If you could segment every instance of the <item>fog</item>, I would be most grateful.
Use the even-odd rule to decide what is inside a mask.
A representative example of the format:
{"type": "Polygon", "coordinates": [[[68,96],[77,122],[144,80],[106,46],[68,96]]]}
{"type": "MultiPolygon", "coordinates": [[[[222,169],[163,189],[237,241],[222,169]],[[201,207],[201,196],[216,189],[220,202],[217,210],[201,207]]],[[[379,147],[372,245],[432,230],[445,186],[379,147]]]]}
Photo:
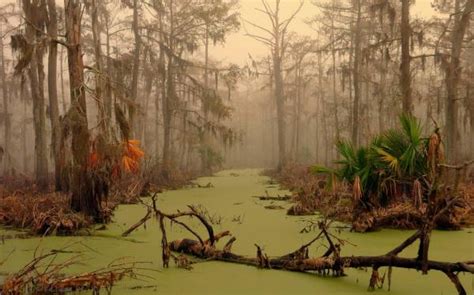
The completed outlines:
{"type": "MultiPolygon", "coordinates": [[[[473,23],[448,18],[457,8],[461,13],[468,1],[442,1],[418,0],[409,6],[407,38],[403,40],[401,1],[314,1],[280,0],[277,14],[275,1],[242,0],[238,1],[169,1],[86,1],[82,8],[81,47],[84,65],[88,128],[93,143],[103,131],[117,138],[122,137],[115,107],[120,108],[130,128],[129,138],[139,140],[148,166],[190,171],[211,171],[225,167],[275,167],[289,163],[332,165],[339,157],[334,144],[346,139],[356,146],[368,145],[377,134],[399,126],[398,116],[407,110],[420,120],[426,135],[438,126],[442,132],[449,162],[461,162],[473,158],[474,105],[472,101],[473,71],[473,23]],[[279,48],[275,48],[273,23],[276,16],[286,30],[278,32],[279,48]],[[460,42],[455,42],[451,35],[465,26],[460,42]],[[408,65],[408,76],[400,69],[408,65]],[[404,49],[409,59],[403,60],[404,49]],[[173,32],[176,40],[169,39],[173,32]]],[[[52,177],[57,166],[60,141],[66,141],[63,121],[71,107],[70,70],[65,46],[64,3],[58,0],[58,36],[52,39],[48,29],[50,13],[45,2],[25,1],[38,8],[31,14],[39,19],[29,20],[20,1],[2,1],[2,103],[2,174],[19,174],[38,179],[38,169],[52,177]],[[23,35],[27,44],[39,44],[41,65],[33,71],[27,48],[13,48],[12,37],[23,35]],[[48,41],[58,45],[55,77],[50,77],[48,41]],[[49,85],[56,85],[57,105],[50,98],[49,85]],[[55,149],[53,120],[60,121],[55,149]],[[28,27],[34,20],[38,24],[31,36],[26,37],[28,27]],[[31,83],[31,76],[36,70],[37,82],[31,83]],[[57,109],[59,114],[52,114],[50,109],[57,109]]],[[[62,151],[65,158],[71,151],[62,151]]]]}

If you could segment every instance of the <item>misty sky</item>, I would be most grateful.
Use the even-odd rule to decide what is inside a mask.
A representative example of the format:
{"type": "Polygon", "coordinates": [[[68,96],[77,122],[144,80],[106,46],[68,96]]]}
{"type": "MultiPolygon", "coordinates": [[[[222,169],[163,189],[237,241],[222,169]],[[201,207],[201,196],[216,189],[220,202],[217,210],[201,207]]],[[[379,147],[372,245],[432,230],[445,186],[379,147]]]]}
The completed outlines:
{"type": "MultiPolygon", "coordinates": [[[[210,55],[217,59],[223,63],[228,63],[230,62],[242,65],[248,61],[248,55],[250,52],[254,58],[268,54],[266,47],[262,44],[245,35],[245,28],[249,33],[259,32],[253,26],[244,24],[239,32],[228,36],[226,44],[222,46],[218,46],[210,50],[210,55]]],[[[305,0],[304,5],[297,17],[294,23],[290,26],[290,30],[298,32],[301,35],[309,35],[315,37],[316,34],[304,21],[318,13],[317,8],[311,4],[311,0],[305,0]]],[[[257,8],[262,8],[261,0],[240,0],[240,10],[242,18],[261,25],[268,25],[266,16],[262,13],[254,9],[257,8]]],[[[434,11],[431,6],[431,0],[416,0],[414,5],[411,9],[412,15],[427,18],[433,15],[434,11]]],[[[298,7],[300,0],[281,0],[281,9],[283,12],[283,16],[289,16],[298,7]]],[[[273,0],[267,0],[270,4],[273,0]]]]}
{"type": "MultiPolygon", "coordinates": [[[[255,8],[262,8],[261,0],[240,0],[240,11],[243,24],[241,30],[228,36],[225,44],[210,48],[210,54],[213,59],[218,61],[222,64],[233,63],[240,65],[246,64],[249,60],[249,54],[256,58],[269,54],[267,48],[260,43],[245,35],[246,31],[254,33],[258,32],[255,28],[245,23],[245,19],[263,26],[268,26],[268,20],[264,14],[255,10],[255,8]]],[[[295,31],[301,35],[308,35],[314,38],[316,34],[305,22],[305,21],[318,13],[317,8],[311,4],[311,0],[305,0],[304,5],[297,17],[290,27],[290,31],[295,31]]],[[[430,4],[431,0],[416,0],[414,5],[411,10],[412,15],[427,18],[431,16],[434,12],[430,4]]],[[[282,17],[288,16],[298,7],[300,0],[281,0],[281,5],[282,17]]],[[[4,5],[8,3],[13,3],[17,0],[0,0],[0,5],[4,5]]],[[[63,5],[63,0],[56,0],[59,5],[63,5]]],[[[274,0],[266,0],[270,3],[274,0]]]]}

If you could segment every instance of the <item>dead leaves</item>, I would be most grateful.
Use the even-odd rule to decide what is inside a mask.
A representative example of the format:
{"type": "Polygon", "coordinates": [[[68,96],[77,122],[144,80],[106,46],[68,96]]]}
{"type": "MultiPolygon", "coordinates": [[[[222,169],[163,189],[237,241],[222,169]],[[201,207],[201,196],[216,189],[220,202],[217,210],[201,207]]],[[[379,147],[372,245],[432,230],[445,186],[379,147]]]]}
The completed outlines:
{"type": "Polygon", "coordinates": [[[140,141],[136,140],[130,139],[113,146],[114,145],[108,145],[104,149],[103,145],[97,144],[93,140],[91,146],[91,151],[88,158],[88,165],[89,169],[97,170],[110,167],[110,176],[115,179],[121,176],[123,172],[137,174],[140,170],[140,160],[146,155],[140,147],[140,141]]]}
{"type": "Polygon", "coordinates": [[[140,142],[137,140],[127,140],[129,141],[124,142],[124,148],[122,158],[122,166],[124,170],[125,171],[129,173],[137,173],[139,170],[139,162],[142,157],[144,157],[144,152],[139,148],[140,142]]]}

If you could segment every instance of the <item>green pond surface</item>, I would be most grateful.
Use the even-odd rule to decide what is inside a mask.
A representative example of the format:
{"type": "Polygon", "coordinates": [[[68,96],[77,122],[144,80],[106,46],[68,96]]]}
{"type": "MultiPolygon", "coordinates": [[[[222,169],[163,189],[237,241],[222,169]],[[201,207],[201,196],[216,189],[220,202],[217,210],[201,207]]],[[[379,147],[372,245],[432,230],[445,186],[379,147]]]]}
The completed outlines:
{"type": "MultiPolygon", "coordinates": [[[[72,237],[55,237],[20,239],[7,239],[0,246],[0,262],[13,252],[0,269],[0,276],[16,271],[32,259],[36,248],[37,253],[62,248],[73,243],[67,250],[81,253],[80,264],[75,265],[67,271],[78,273],[99,269],[121,256],[129,261],[150,261],[146,267],[155,271],[144,270],[139,272],[152,277],[141,280],[128,279],[118,283],[113,290],[112,294],[371,294],[367,289],[371,271],[361,270],[346,270],[347,276],[341,278],[325,277],[311,274],[259,269],[249,266],[218,262],[203,262],[194,264],[191,271],[176,268],[173,262],[168,270],[161,267],[161,236],[156,220],[148,220],[146,228],[141,227],[126,238],[121,238],[121,233],[145,215],[146,209],[141,205],[122,205],[116,210],[113,223],[108,225],[106,230],[95,231],[92,236],[72,237]]],[[[275,195],[288,193],[268,183],[268,178],[260,175],[259,169],[223,171],[211,177],[201,178],[196,181],[204,185],[211,181],[213,188],[191,188],[165,192],[159,195],[157,204],[164,211],[169,213],[186,209],[186,205],[201,205],[208,209],[215,223],[215,231],[230,230],[237,239],[233,246],[233,252],[252,256],[256,254],[255,243],[263,246],[266,253],[271,256],[287,254],[313,238],[318,232],[299,233],[309,220],[317,221],[317,216],[295,217],[287,216],[285,210],[271,210],[263,208],[272,201],[261,201],[251,196],[266,194],[275,195]]],[[[426,276],[414,270],[393,269],[391,291],[387,291],[387,284],[374,292],[380,294],[457,294],[455,288],[444,274],[433,271],[426,276]]],[[[352,233],[344,228],[338,235],[354,244],[343,246],[342,255],[379,255],[387,252],[399,244],[410,235],[412,231],[386,230],[364,234],[352,233]]],[[[429,259],[447,261],[461,261],[474,259],[474,235],[471,228],[460,231],[437,231],[433,233],[429,259]]],[[[168,230],[168,240],[192,236],[177,225],[168,230]]],[[[469,294],[474,294],[473,276],[468,274],[459,276],[469,294]]],[[[324,247],[315,243],[311,250],[316,256],[325,251],[324,247]]],[[[415,256],[416,247],[412,247],[402,254],[409,257],[415,256]]],[[[58,260],[70,258],[79,253],[66,253],[59,255],[58,260]]],[[[272,203],[287,208],[291,205],[283,202],[272,203]]],[[[10,230],[0,229],[0,235],[11,234],[10,230]]],[[[191,225],[200,226],[193,219],[191,225]]],[[[381,269],[382,275],[387,269],[381,269]]]]}

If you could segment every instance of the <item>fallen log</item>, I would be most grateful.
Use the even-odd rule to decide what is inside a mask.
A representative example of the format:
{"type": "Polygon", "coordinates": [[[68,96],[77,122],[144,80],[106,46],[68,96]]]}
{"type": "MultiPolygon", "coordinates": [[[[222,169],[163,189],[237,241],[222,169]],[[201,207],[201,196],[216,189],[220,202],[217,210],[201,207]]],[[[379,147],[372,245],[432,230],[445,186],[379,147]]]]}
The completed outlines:
{"type": "MultiPolygon", "coordinates": [[[[216,243],[223,237],[232,235],[227,231],[215,235],[209,223],[190,206],[191,212],[179,212],[173,215],[163,213],[156,208],[157,213],[162,218],[166,217],[172,220],[180,216],[196,216],[208,230],[209,238],[204,243],[200,237],[199,241],[188,239],[176,240],[169,243],[163,243],[163,253],[173,251],[203,259],[248,265],[263,268],[302,272],[317,272],[323,275],[344,276],[344,269],[351,268],[372,268],[372,275],[368,287],[372,289],[384,280],[379,277],[378,268],[383,267],[389,267],[389,287],[390,289],[392,267],[421,270],[424,275],[431,270],[443,272],[455,286],[460,295],[467,294],[458,277],[458,273],[474,273],[474,261],[460,262],[448,262],[428,260],[429,243],[431,231],[435,222],[450,207],[456,204],[457,200],[453,199],[443,208],[437,211],[430,210],[426,214],[423,225],[418,231],[388,253],[377,256],[340,256],[341,248],[347,241],[341,240],[328,231],[329,226],[331,222],[323,221],[318,223],[320,233],[312,240],[295,251],[279,257],[268,257],[257,244],[257,253],[255,257],[250,257],[233,253],[229,249],[235,240],[233,236],[222,250],[217,249],[216,243]],[[309,248],[314,242],[323,238],[327,241],[327,249],[323,255],[310,257],[309,248]],[[411,258],[397,257],[400,253],[419,239],[420,243],[417,257],[411,258]]],[[[166,237],[166,228],[161,224],[162,235],[166,237]]]]}
{"type": "MultiPolygon", "coordinates": [[[[157,208],[154,196],[151,205],[145,205],[154,212],[159,221],[160,229],[162,233],[162,245],[163,267],[168,267],[170,257],[175,257],[172,251],[193,256],[202,259],[241,264],[262,268],[302,272],[316,272],[322,275],[344,276],[344,270],[348,268],[373,268],[368,288],[373,289],[377,286],[383,285],[384,277],[380,278],[378,271],[380,267],[388,267],[388,284],[390,290],[392,268],[399,268],[421,270],[424,275],[431,270],[443,272],[455,286],[459,295],[467,295],[466,291],[458,277],[459,273],[474,273],[474,261],[454,262],[448,262],[429,260],[428,255],[431,232],[437,220],[451,208],[459,203],[459,198],[454,198],[446,202],[444,206],[436,206],[435,202],[431,202],[424,212],[422,219],[423,224],[418,231],[388,253],[377,256],[341,256],[341,247],[349,242],[340,239],[328,231],[330,221],[320,221],[318,225],[320,232],[314,239],[289,254],[277,257],[269,257],[260,246],[256,245],[257,252],[255,257],[251,257],[232,253],[231,248],[236,239],[228,230],[215,234],[212,226],[200,212],[192,206],[188,206],[189,211],[179,211],[173,214],[167,214],[157,208]],[[196,241],[188,238],[168,242],[164,219],[182,226],[198,239],[196,241]],[[195,231],[183,222],[176,219],[182,217],[197,218],[207,231],[208,238],[204,239],[195,231]],[[323,255],[310,257],[308,248],[317,240],[325,238],[327,249],[323,255]],[[417,240],[420,241],[417,257],[412,258],[398,257],[400,253],[417,240]],[[231,237],[222,250],[217,248],[218,241],[227,236],[231,237]]],[[[182,259],[177,266],[188,268],[188,263],[182,259]]]]}
{"type": "Polygon", "coordinates": [[[210,249],[204,249],[198,241],[187,239],[173,241],[169,244],[170,250],[203,259],[240,264],[263,268],[301,272],[317,272],[323,275],[344,276],[344,269],[351,268],[372,268],[376,271],[381,267],[412,269],[421,270],[426,267],[426,271],[434,270],[442,272],[446,274],[461,295],[467,294],[464,288],[458,278],[457,274],[463,272],[474,273],[474,261],[462,262],[451,262],[435,261],[431,260],[423,261],[417,258],[407,258],[395,256],[419,238],[420,234],[416,233],[401,245],[385,255],[375,256],[339,256],[339,250],[335,251],[340,245],[332,243],[326,230],[322,230],[321,232],[333,246],[328,247],[333,251],[328,255],[327,253],[319,257],[308,257],[308,248],[311,243],[303,246],[293,253],[300,253],[295,255],[287,255],[279,257],[268,258],[265,254],[262,254],[262,250],[258,246],[256,258],[232,253],[224,250],[210,249]],[[262,263],[262,256],[267,258],[262,263]]]}

